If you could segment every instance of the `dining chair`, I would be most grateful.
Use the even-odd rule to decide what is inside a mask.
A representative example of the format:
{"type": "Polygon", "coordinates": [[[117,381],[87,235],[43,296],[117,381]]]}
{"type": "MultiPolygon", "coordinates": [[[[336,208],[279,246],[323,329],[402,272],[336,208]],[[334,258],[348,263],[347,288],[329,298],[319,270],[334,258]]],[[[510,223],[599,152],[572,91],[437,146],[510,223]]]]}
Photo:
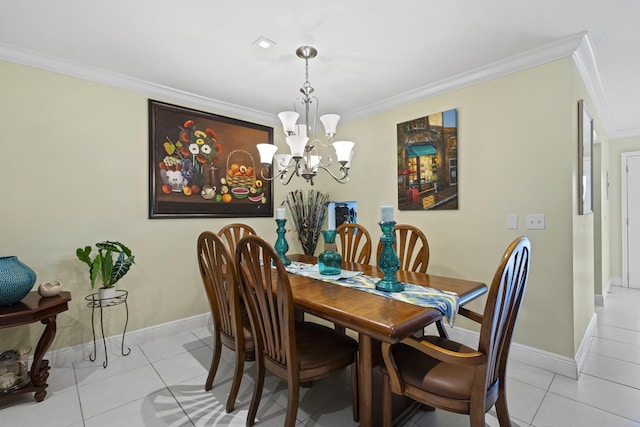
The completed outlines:
{"type": "MultiPolygon", "coordinates": [[[[394,227],[394,235],[396,239],[394,247],[399,259],[399,269],[401,270],[426,273],[429,262],[430,252],[427,239],[423,232],[415,226],[407,224],[396,224],[394,227]]],[[[449,336],[442,319],[435,322],[439,335],[445,338],[449,336]]],[[[378,242],[376,257],[376,263],[379,259],[383,247],[382,242],[378,242]]]]}
{"type": "Polygon", "coordinates": [[[222,227],[219,231],[218,234],[226,243],[232,256],[234,256],[237,245],[240,239],[248,235],[255,235],[257,234],[254,229],[250,226],[246,224],[240,223],[232,223],[222,227]]]}
{"type": "Polygon", "coordinates": [[[356,223],[343,223],[336,228],[337,235],[339,243],[340,252],[344,261],[365,264],[369,264],[372,250],[372,242],[370,234],[364,226],[356,223]]]}
{"type": "Polygon", "coordinates": [[[214,349],[211,364],[205,386],[206,391],[211,390],[220,360],[222,345],[234,351],[236,356],[234,376],[226,405],[226,412],[233,411],[243,373],[245,360],[255,360],[255,345],[247,311],[243,309],[240,300],[240,285],[233,258],[222,239],[216,234],[207,230],[199,235],[197,246],[199,268],[208,299],[213,320],[214,349]]]}
{"type": "Polygon", "coordinates": [[[253,393],[246,424],[253,425],[261,398],[265,375],[265,369],[288,383],[288,394],[285,426],[295,426],[299,401],[299,386],[324,377],[351,365],[352,383],[352,400],[354,421],[358,421],[358,377],[357,354],[358,345],[355,340],[332,329],[312,322],[296,321],[294,317],[294,304],[288,275],[282,262],[272,246],[259,236],[248,236],[240,240],[236,253],[236,261],[242,286],[242,293],[249,310],[252,329],[256,340],[256,375],[253,393]]]}
{"type": "Polygon", "coordinates": [[[481,324],[478,350],[439,336],[409,337],[396,344],[382,343],[382,348],[384,363],[381,367],[383,378],[383,426],[391,426],[391,412],[390,408],[392,393],[406,396],[429,407],[470,415],[470,426],[475,427],[484,427],[485,413],[495,405],[500,426],[511,426],[507,404],[506,387],[506,369],[511,340],[528,279],[530,259],[530,243],[527,237],[519,237],[512,242],[505,252],[492,280],[483,315],[462,307],[458,313],[481,324]]]}
{"type": "MultiPolygon", "coordinates": [[[[426,273],[428,267],[430,251],[427,239],[423,232],[415,226],[407,224],[396,224],[394,227],[394,233],[396,240],[394,248],[399,259],[399,269],[414,272],[426,273]]],[[[376,263],[379,258],[383,247],[382,242],[378,242],[376,257],[376,263]]]]}

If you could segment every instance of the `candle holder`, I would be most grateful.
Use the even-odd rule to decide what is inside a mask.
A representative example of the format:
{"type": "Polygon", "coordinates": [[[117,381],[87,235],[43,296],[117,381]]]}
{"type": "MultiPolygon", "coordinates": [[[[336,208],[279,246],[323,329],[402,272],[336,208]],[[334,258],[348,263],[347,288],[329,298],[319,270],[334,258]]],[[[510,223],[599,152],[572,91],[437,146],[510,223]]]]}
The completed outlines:
{"type": "Polygon", "coordinates": [[[291,260],[286,257],[286,252],[288,251],[289,247],[285,237],[286,230],[285,227],[286,219],[275,219],[278,226],[277,231],[278,236],[274,247],[279,257],[285,266],[291,265],[291,260]]]}
{"type": "Polygon", "coordinates": [[[388,292],[399,292],[404,290],[404,284],[396,279],[395,275],[399,267],[399,259],[394,249],[395,238],[394,231],[395,221],[381,221],[379,224],[383,234],[380,239],[382,246],[382,250],[378,262],[378,268],[383,271],[384,275],[382,279],[377,282],[375,286],[377,290],[388,292]]]}
{"type": "Polygon", "coordinates": [[[341,255],[336,250],[335,238],[336,236],[336,229],[332,230],[322,230],[322,233],[324,241],[324,251],[318,256],[318,268],[321,275],[338,275],[341,273],[342,259],[341,255]]]}

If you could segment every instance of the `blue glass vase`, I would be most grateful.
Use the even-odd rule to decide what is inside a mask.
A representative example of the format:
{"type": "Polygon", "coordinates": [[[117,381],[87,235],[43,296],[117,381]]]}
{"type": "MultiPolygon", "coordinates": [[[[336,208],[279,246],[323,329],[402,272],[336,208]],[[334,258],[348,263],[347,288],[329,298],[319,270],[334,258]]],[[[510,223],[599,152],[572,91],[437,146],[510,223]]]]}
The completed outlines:
{"type": "Polygon", "coordinates": [[[4,256],[0,258],[0,306],[12,305],[23,299],[31,290],[36,280],[36,274],[31,268],[19,261],[16,256],[4,256]]]}
{"type": "Polygon", "coordinates": [[[275,244],[274,248],[279,256],[284,265],[287,266],[291,264],[291,260],[286,256],[286,252],[288,251],[289,247],[285,237],[286,230],[285,227],[286,219],[276,219],[277,226],[278,226],[276,231],[278,236],[275,244]]]}
{"type": "Polygon", "coordinates": [[[395,275],[399,267],[399,259],[394,249],[395,237],[394,231],[395,221],[379,222],[383,234],[380,239],[382,246],[382,250],[378,262],[378,267],[384,274],[382,279],[376,283],[376,289],[381,291],[390,292],[399,292],[404,290],[404,284],[397,279],[395,275]]]}
{"type": "Polygon", "coordinates": [[[324,245],[324,251],[318,256],[318,266],[320,274],[325,275],[338,275],[341,273],[342,259],[341,255],[336,250],[335,237],[336,239],[336,230],[322,230],[322,233],[325,244],[324,245]]]}

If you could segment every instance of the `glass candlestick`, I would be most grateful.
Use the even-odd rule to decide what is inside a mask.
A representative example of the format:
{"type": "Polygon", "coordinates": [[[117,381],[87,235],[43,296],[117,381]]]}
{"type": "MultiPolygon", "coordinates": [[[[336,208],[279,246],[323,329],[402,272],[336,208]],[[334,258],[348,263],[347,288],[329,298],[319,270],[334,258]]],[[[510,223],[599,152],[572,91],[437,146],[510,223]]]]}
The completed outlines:
{"type": "Polygon", "coordinates": [[[287,266],[291,264],[291,260],[286,257],[286,252],[289,250],[289,246],[285,238],[286,229],[285,228],[286,219],[275,219],[278,226],[277,231],[278,236],[274,248],[279,256],[284,265],[287,266]]]}
{"type": "Polygon", "coordinates": [[[324,251],[318,256],[318,266],[320,274],[325,275],[338,275],[341,273],[342,257],[336,250],[335,238],[336,236],[336,230],[322,230],[322,233],[325,244],[324,245],[324,251]]]}
{"type": "Polygon", "coordinates": [[[395,238],[394,231],[395,221],[379,222],[383,234],[380,239],[382,246],[382,250],[378,262],[378,268],[384,272],[383,278],[376,283],[376,289],[381,291],[392,292],[399,292],[404,290],[404,284],[396,279],[395,275],[399,267],[399,259],[394,249],[395,238]]]}

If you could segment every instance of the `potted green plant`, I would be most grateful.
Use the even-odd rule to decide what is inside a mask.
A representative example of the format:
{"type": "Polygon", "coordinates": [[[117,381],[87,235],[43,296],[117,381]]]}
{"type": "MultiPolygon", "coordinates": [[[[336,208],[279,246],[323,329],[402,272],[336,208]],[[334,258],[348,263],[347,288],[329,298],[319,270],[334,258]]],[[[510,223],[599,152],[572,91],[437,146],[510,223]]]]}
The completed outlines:
{"type": "Polygon", "coordinates": [[[91,255],[93,248],[88,246],[76,250],[77,258],[89,266],[89,271],[92,289],[94,288],[97,281],[101,281],[101,286],[99,290],[99,299],[115,298],[115,289],[114,285],[126,274],[134,263],[134,256],[129,248],[120,242],[106,241],[94,244],[97,251],[93,259],[91,255]]]}

